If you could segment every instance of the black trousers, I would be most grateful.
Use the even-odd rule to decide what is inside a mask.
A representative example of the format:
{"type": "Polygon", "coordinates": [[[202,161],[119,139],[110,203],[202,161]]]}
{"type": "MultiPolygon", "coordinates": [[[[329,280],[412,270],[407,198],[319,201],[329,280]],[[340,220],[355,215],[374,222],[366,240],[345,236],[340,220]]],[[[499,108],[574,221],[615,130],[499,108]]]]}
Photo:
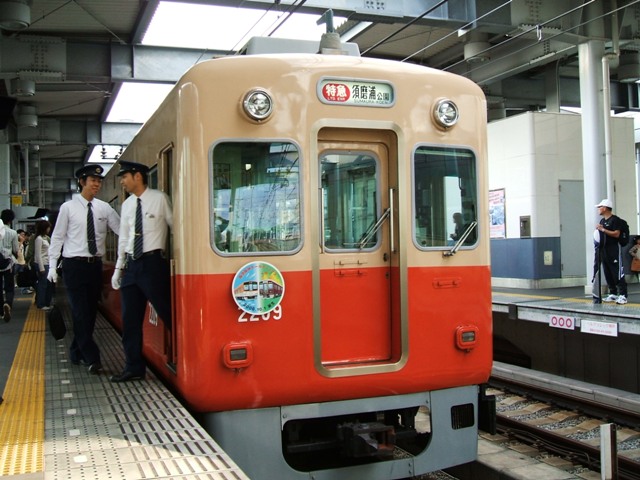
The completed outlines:
{"type": "Polygon", "coordinates": [[[123,328],[122,341],[126,359],[125,370],[137,374],[144,374],[146,368],[142,353],[144,314],[149,301],[163,322],[166,328],[171,328],[171,299],[169,262],[159,250],[152,253],[148,253],[136,260],[128,259],[122,278],[120,291],[121,295],[123,328]]]}
{"type": "Polygon", "coordinates": [[[72,362],[77,363],[83,361],[89,364],[100,362],[100,350],[93,338],[98,304],[101,295],[102,283],[102,263],[99,259],[91,263],[84,259],[64,258],[62,264],[63,277],[72,312],[74,338],[70,347],[70,358],[72,362]]]}
{"type": "Polygon", "coordinates": [[[607,283],[610,294],[627,296],[627,286],[622,267],[622,260],[612,255],[608,255],[607,252],[603,252],[602,257],[602,262],[601,264],[605,279],[607,283]]]}

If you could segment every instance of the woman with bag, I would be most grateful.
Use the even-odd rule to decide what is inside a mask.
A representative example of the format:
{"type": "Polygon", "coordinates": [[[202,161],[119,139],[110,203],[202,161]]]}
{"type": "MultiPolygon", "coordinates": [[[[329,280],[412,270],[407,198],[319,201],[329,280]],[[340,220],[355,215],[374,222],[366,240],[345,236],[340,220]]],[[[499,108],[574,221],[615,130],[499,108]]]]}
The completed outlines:
{"type": "Polygon", "coordinates": [[[48,234],[51,228],[51,224],[45,220],[37,221],[36,228],[36,237],[34,241],[34,260],[38,270],[36,304],[39,309],[47,310],[51,309],[51,304],[53,293],[53,284],[48,281],[47,277],[49,270],[49,244],[50,240],[48,234]]]}
{"type": "Polygon", "coordinates": [[[630,266],[631,273],[635,273],[636,275],[640,273],[640,236],[635,236],[633,239],[634,242],[632,247],[627,251],[632,258],[631,267],[630,266]]]}

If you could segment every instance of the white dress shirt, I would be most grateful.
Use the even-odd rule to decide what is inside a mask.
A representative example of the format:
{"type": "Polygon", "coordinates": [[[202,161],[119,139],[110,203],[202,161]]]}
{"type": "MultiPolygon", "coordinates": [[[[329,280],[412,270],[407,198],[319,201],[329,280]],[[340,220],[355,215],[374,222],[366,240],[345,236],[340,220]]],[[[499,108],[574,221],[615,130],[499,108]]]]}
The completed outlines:
{"type": "Polygon", "coordinates": [[[50,243],[47,236],[38,235],[35,240],[34,247],[34,260],[38,267],[40,272],[45,272],[45,266],[50,265],[49,258],[49,251],[50,243]]]}
{"type": "MultiPolygon", "coordinates": [[[[59,213],[51,239],[49,251],[49,261],[52,269],[57,264],[63,245],[64,247],[63,258],[84,257],[90,257],[87,240],[87,220],[88,202],[81,194],[76,194],[73,198],[62,205],[59,213]]],[[[106,237],[108,227],[117,235],[120,227],[120,218],[116,211],[107,203],[94,197],[91,202],[96,240],[97,252],[96,256],[103,256],[105,252],[106,237]]]]}
{"type": "Polygon", "coordinates": [[[5,271],[11,269],[16,262],[16,258],[19,246],[18,233],[0,221],[0,247],[3,251],[3,255],[11,260],[8,267],[1,271],[5,271]]]}
{"type": "MultiPolygon", "coordinates": [[[[171,204],[169,198],[164,192],[146,187],[144,192],[140,195],[143,218],[143,252],[148,252],[160,249],[164,250],[166,246],[168,231],[167,227],[172,228],[173,217],[171,204]]],[[[135,219],[138,196],[130,195],[121,206],[121,220],[118,247],[118,259],[115,268],[123,268],[126,254],[133,255],[135,232],[135,219]]]]}

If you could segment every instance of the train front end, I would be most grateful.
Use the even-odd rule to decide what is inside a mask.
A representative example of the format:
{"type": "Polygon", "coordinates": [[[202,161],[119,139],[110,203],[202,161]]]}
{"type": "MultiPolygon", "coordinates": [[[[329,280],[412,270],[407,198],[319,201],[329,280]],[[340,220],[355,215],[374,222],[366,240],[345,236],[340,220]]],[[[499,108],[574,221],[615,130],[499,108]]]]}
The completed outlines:
{"type": "Polygon", "coordinates": [[[154,325],[145,326],[146,353],[201,419],[214,438],[252,478],[399,479],[476,459],[480,385],[488,379],[492,362],[492,348],[485,101],[480,88],[464,78],[413,65],[339,55],[268,55],[217,59],[196,66],[182,78],[167,101],[122,157],[172,145],[171,161],[166,164],[174,210],[173,258],[174,319],[171,370],[154,325]]]}

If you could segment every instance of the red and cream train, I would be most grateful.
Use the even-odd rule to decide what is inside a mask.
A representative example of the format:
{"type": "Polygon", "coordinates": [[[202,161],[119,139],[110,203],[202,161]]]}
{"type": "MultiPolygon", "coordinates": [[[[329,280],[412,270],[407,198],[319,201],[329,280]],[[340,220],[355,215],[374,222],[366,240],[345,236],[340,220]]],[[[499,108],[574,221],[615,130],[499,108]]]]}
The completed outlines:
{"type": "MultiPolygon", "coordinates": [[[[489,378],[492,362],[492,334],[488,220],[485,99],[479,87],[462,77],[415,65],[339,54],[273,54],[226,57],[203,62],[188,70],[121,156],[151,166],[151,184],[172,197],[174,225],[168,250],[171,260],[174,327],[171,333],[150,312],[144,335],[146,358],[164,380],[172,385],[217,441],[252,479],[400,479],[476,459],[480,387],[489,378]],[[452,215],[461,212],[466,224],[465,238],[455,239],[452,215]]],[[[109,287],[112,263],[106,262],[103,310],[119,326],[119,295],[109,287]]],[[[105,179],[101,197],[118,209],[124,198],[114,167],[105,179]]],[[[111,261],[115,251],[115,236],[110,242],[111,261]]]]}

